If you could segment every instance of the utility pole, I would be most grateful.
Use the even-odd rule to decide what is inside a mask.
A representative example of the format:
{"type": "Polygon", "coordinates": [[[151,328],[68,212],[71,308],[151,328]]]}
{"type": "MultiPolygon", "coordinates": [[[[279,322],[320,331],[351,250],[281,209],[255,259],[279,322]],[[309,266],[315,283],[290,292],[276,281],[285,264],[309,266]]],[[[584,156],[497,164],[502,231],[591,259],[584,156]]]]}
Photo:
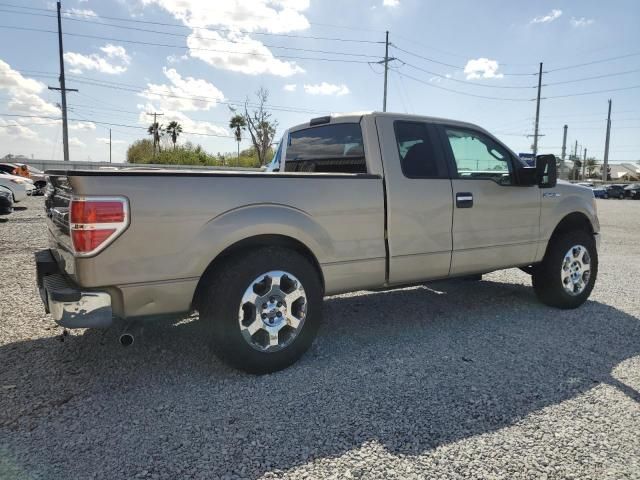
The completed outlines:
{"type": "Polygon", "coordinates": [[[537,94],[536,109],[535,124],[534,137],[533,150],[534,158],[537,154],[538,150],[539,124],[540,106],[541,92],[542,72],[543,68],[543,64],[541,61],[539,65],[538,84],[537,94]]]}
{"type": "Polygon", "coordinates": [[[586,165],[587,153],[587,148],[584,148],[583,160],[582,167],[582,179],[584,182],[585,176],[586,165]]]}
{"type": "Polygon", "coordinates": [[[575,144],[573,158],[574,167],[573,168],[573,179],[576,180],[577,178],[577,169],[575,163],[578,159],[577,155],[578,147],[578,142],[576,139],[575,144]]]}
{"type": "Polygon", "coordinates": [[[155,160],[156,154],[156,146],[158,142],[159,138],[159,133],[158,135],[159,127],[159,126],[157,122],[157,117],[158,115],[162,116],[164,114],[162,113],[155,112],[151,113],[147,113],[147,115],[153,115],[154,120],[153,123],[153,157],[155,160]]]}
{"type": "Polygon", "coordinates": [[[568,125],[565,124],[563,128],[563,141],[562,145],[561,162],[561,166],[560,171],[561,175],[563,173],[565,169],[566,147],[567,137],[568,125]]]}
{"type": "Polygon", "coordinates": [[[112,135],[111,129],[110,127],[109,130],[109,162],[111,165],[112,161],[112,140],[111,133],[112,135]]]}
{"type": "Polygon", "coordinates": [[[388,65],[390,61],[396,60],[396,57],[389,57],[389,44],[390,46],[389,37],[389,33],[390,32],[386,31],[385,44],[385,55],[384,60],[376,63],[380,64],[384,64],[384,80],[383,103],[383,112],[387,112],[387,103],[388,69],[389,69],[388,65]]]}
{"type": "Polygon", "coordinates": [[[59,50],[60,73],[59,78],[60,86],[59,88],[53,87],[48,87],[49,90],[57,90],[61,91],[62,101],[61,105],[62,115],[63,139],[63,149],[64,161],[69,161],[68,127],[67,116],[66,91],[79,91],[76,89],[67,89],[65,82],[62,33],[61,18],[61,2],[58,0],[57,5],[58,42],[59,50]]]}
{"type": "Polygon", "coordinates": [[[610,98],[608,101],[608,113],[606,133],[605,146],[603,163],[602,172],[602,180],[606,182],[608,179],[608,165],[609,155],[610,139],[611,119],[611,115],[612,101],[610,98]]]}
{"type": "Polygon", "coordinates": [[[387,106],[387,96],[388,74],[388,65],[389,59],[388,55],[389,43],[389,32],[386,30],[385,45],[384,71],[384,82],[383,105],[383,112],[386,112],[387,106]]]}

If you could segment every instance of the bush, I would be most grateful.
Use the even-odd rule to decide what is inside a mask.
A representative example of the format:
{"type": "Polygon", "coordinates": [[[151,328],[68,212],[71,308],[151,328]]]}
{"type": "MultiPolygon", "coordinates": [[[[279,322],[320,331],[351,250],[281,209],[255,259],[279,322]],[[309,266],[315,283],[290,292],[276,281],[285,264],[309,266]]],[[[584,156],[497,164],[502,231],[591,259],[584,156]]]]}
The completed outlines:
{"type": "Polygon", "coordinates": [[[241,151],[239,159],[236,153],[217,154],[215,155],[205,152],[200,145],[194,146],[191,142],[187,142],[183,145],[176,145],[175,149],[171,148],[159,151],[154,159],[153,150],[153,141],[146,139],[142,139],[134,142],[127,150],[127,163],[144,164],[189,165],[208,166],[228,166],[254,168],[260,166],[255,149],[251,148],[241,151]]]}

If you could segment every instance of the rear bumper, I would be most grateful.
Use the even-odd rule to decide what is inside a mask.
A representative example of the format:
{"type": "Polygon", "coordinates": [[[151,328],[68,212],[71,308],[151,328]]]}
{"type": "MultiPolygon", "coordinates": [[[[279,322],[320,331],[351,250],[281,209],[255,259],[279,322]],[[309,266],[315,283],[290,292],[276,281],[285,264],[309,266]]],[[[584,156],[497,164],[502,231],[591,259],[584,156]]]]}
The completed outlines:
{"type": "Polygon", "coordinates": [[[46,312],[51,314],[57,323],[67,328],[107,328],[112,324],[113,320],[111,297],[107,292],[97,291],[84,291],[75,285],[60,269],[52,255],[50,250],[43,250],[35,253],[35,257],[38,287],[46,312]]]}

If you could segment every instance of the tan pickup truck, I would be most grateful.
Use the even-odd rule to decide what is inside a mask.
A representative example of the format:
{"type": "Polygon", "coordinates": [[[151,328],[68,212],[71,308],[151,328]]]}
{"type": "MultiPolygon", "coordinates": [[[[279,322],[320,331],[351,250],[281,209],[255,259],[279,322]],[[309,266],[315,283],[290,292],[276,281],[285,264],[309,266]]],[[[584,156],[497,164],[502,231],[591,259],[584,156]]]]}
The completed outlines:
{"type": "MultiPolygon", "coordinates": [[[[287,130],[267,171],[49,171],[46,207],[50,249],[36,253],[38,282],[45,306],[59,324],[69,328],[106,328],[119,319],[128,325],[137,320],[196,311],[209,327],[216,352],[231,364],[251,372],[270,372],[286,367],[298,359],[310,346],[321,322],[322,297],[349,291],[388,288],[436,279],[474,275],[517,266],[531,274],[534,291],[542,302],[558,308],[576,308],[589,297],[597,277],[599,225],[592,191],[586,188],[556,181],[555,156],[538,156],[536,167],[529,167],[489,132],[469,123],[435,118],[385,113],[368,113],[317,118],[287,130]]],[[[126,333],[122,342],[133,339],[126,333]]]]}

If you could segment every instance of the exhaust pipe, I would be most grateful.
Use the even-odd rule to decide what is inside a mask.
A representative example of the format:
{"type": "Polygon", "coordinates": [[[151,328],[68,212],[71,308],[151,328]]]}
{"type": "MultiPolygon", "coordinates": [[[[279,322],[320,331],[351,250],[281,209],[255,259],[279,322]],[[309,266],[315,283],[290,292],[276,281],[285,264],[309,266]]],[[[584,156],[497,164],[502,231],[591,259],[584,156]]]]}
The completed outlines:
{"type": "Polygon", "coordinates": [[[133,334],[129,332],[125,332],[120,335],[119,340],[120,344],[124,347],[128,347],[134,344],[134,342],[135,338],[133,334]]]}

